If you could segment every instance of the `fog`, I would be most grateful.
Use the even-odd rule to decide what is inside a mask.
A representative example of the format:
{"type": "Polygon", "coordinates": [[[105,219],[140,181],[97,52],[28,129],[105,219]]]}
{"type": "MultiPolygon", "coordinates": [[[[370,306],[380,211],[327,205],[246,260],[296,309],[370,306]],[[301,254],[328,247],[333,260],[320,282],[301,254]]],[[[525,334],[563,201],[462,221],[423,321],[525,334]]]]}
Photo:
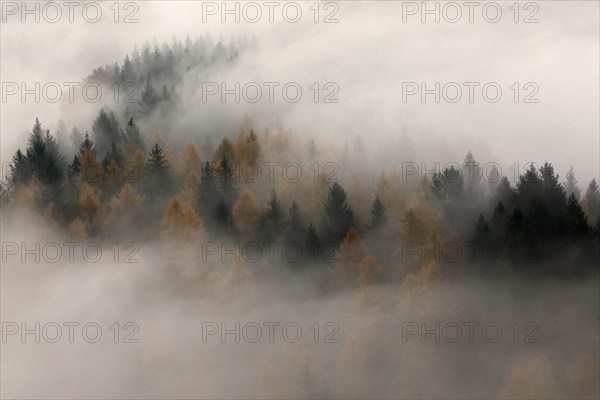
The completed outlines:
{"type": "MultiPolygon", "coordinates": [[[[315,3],[321,21],[315,24],[312,3],[298,2],[303,14],[298,23],[286,22],[278,8],[271,24],[266,15],[257,23],[206,14],[208,2],[120,2],[120,21],[133,10],[137,23],[114,22],[109,2],[100,2],[104,18],[91,24],[76,12],[74,22],[20,21],[20,14],[8,15],[3,1],[0,41],[2,94],[0,126],[2,178],[9,190],[1,196],[2,266],[0,272],[1,321],[0,398],[156,398],[249,399],[253,398],[450,399],[596,398],[600,395],[599,230],[597,197],[585,196],[589,181],[599,178],[599,4],[587,1],[532,2],[540,9],[520,6],[517,24],[511,2],[501,2],[502,18],[496,23],[487,22],[477,8],[471,24],[465,7],[460,22],[420,22],[421,14],[406,14],[409,2],[364,1],[315,3]],[[134,113],[146,145],[126,154],[128,168],[139,149],[147,156],[156,142],[162,146],[172,174],[149,185],[143,180],[110,182],[110,166],[103,165],[100,183],[77,175],[59,183],[46,183],[42,174],[27,182],[11,181],[11,159],[19,147],[25,154],[36,118],[57,137],[65,163],[90,153],[68,138],[74,126],[100,143],[92,126],[101,108],[115,111],[122,129],[134,113]],[[7,94],[7,82],[34,88],[35,83],[95,82],[94,69],[123,62],[136,46],[184,43],[187,37],[207,43],[209,55],[217,43],[240,52],[230,59],[177,66],[176,100],[149,113],[133,112],[123,101],[115,102],[107,82],[102,81],[103,96],[98,103],[85,102],[77,91],[75,101],[34,101],[33,95],[7,94]],[[304,175],[296,183],[279,174],[274,180],[261,176],[257,183],[237,174],[231,198],[221,195],[227,214],[224,224],[201,192],[207,160],[223,169],[219,151],[225,136],[233,141],[235,162],[248,163],[241,155],[249,133],[258,133],[260,162],[298,162],[304,175]],[[432,177],[421,179],[435,164],[462,163],[470,150],[481,164],[495,162],[512,185],[513,195],[500,196],[494,181],[468,186],[465,197],[438,197],[432,177]],[[550,161],[561,184],[572,166],[582,194],[568,204],[569,191],[537,215],[521,178],[531,161],[539,166],[550,161]],[[326,255],[317,262],[290,261],[281,249],[293,228],[274,230],[262,221],[272,217],[274,192],[290,226],[292,204],[299,203],[303,224],[300,249],[308,251],[313,222],[326,255]],[[480,213],[506,253],[490,262],[480,258],[455,260],[434,246],[462,245],[485,230],[476,225],[480,213]],[[322,176],[330,162],[355,218],[330,249],[327,205],[336,186],[322,176]],[[253,102],[207,94],[207,82],[227,85],[276,82],[275,99],[253,102]],[[464,94],[458,103],[406,94],[406,83],[427,84],[458,82],[464,94]],[[267,237],[276,244],[274,260],[264,251],[254,260],[246,252],[251,244],[267,237]],[[538,259],[529,263],[508,256],[512,239],[538,259]],[[503,91],[498,103],[483,99],[481,86],[494,81],[503,91]],[[280,88],[291,81],[303,88],[299,102],[286,101],[280,88]],[[381,198],[387,213],[385,228],[375,229],[375,198],[381,198]],[[516,213],[521,208],[527,228],[508,239],[516,213]],[[557,216],[557,235],[543,236],[546,228],[535,223],[557,216]],[[197,161],[186,159],[190,139],[200,149],[197,161]],[[498,199],[508,208],[506,221],[497,222],[498,199]],[[478,82],[471,103],[464,82],[478,82]],[[405,162],[423,169],[407,179],[405,162]],[[586,219],[584,233],[575,233],[577,218],[586,219]],[[519,86],[519,102],[514,102],[514,82],[519,86]],[[316,145],[315,155],[307,149],[312,139],[316,145]],[[207,136],[217,150],[207,150],[207,136]],[[523,23],[529,14],[538,23],[523,23]],[[339,21],[323,24],[328,15],[339,21]]],[[[169,81],[156,79],[156,92],[169,81]]]]}
{"type": "MultiPolygon", "coordinates": [[[[313,11],[303,6],[303,18],[296,24],[286,22],[278,8],[270,24],[266,8],[260,22],[251,23],[242,18],[237,24],[231,15],[225,24],[220,22],[220,14],[202,17],[202,2],[141,2],[136,16],[138,23],[114,23],[108,6],[103,6],[104,16],[98,23],[86,23],[80,14],[75,14],[74,23],[69,23],[66,14],[55,24],[43,22],[20,23],[19,15],[9,16],[2,26],[2,81],[34,83],[80,81],[98,66],[120,62],[133,47],[148,41],[169,42],[174,36],[182,40],[209,32],[215,40],[238,35],[256,36],[261,48],[260,53],[247,58],[222,80],[244,82],[336,82],[339,87],[338,104],[289,104],[278,97],[274,105],[268,104],[268,116],[252,115],[257,122],[281,121],[290,129],[321,136],[352,137],[376,131],[369,139],[384,141],[397,134],[404,124],[427,145],[430,159],[442,162],[460,161],[467,149],[507,165],[536,161],[551,160],[562,175],[572,164],[582,182],[587,182],[598,173],[598,69],[598,3],[582,1],[543,3],[536,15],[539,23],[513,23],[514,13],[503,3],[503,16],[498,23],[486,23],[480,11],[473,14],[474,22],[469,24],[467,8],[458,23],[434,22],[432,15],[425,24],[420,21],[421,13],[406,16],[403,24],[402,2],[364,2],[340,3],[336,23],[313,23],[313,11]],[[402,101],[401,82],[427,82],[430,89],[434,82],[498,82],[504,91],[499,103],[487,103],[478,95],[472,104],[464,99],[457,103],[412,100],[402,101]],[[509,87],[515,82],[535,82],[539,87],[538,104],[513,103],[509,87]]],[[[61,116],[59,104],[36,104],[31,96],[23,105],[17,95],[3,103],[2,134],[2,159],[7,160],[21,142],[24,130],[36,116],[45,121],[57,121],[61,116]]],[[[235,107],[228,105],[224,112],[253,110],[250,104],[243,102],[235,107]]],[[[521,10],[521,19],[533,11],[521,10]]],[[[322,14],[327,15],[333,10],[325,9],[322,14]]]]}

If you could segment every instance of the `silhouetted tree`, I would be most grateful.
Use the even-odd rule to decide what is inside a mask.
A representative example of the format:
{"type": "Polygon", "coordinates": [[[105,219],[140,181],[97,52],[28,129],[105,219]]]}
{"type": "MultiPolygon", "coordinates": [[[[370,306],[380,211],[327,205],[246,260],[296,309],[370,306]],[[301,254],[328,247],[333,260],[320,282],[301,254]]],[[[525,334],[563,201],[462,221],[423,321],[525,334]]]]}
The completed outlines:
{"type": "Polygon", "coordinates": [[[598,185],[595,178],[590,181],[590,182],[585,195],[588,211],[592,218],[592,220],[598,218],[600,215],[600,193],[598,185]]]}
{"type": "Polygon", "coordinates": [[[162,198],[168,196],[172,186],[171,175],[169,164],[161,148],[158,144],[155,144],[151,151],[147,160],[146,169],[146,173],[147,189],[150,194],[156,195],[160,194],[162,198]]]}
{"type": "Polygon", "coordinates": [[[317,231],[312,222],[311,222],[307,230],[305,244],[304,248],[305,250],[304,255],[307,262],[312,263],[318,263],[320,260],[321,242],[318,235],[317,231]]]}
{"type": "Polygon", "coordinates": [[[113,159],[119,168],[125,166],[125,157],[122,152],[113,141],[112,143],[110,149],[106,154],[103,160],[102,164],[105,170],[113,159]]]}
{"type": "Polygon", "coordinates": [[[576,201],[579,201],[581,197],[581,190],[578,186],[577,180],[576,180],[574,172],[572,165],[566,175],[566,180],[563,184],[567,196],[571,196],[571,193],[575,194],[576,201]]]}
{"type": "Polygon", "coordinates": [[[294,243],[301,247],[303,246],[303,242],[305,238],[305,234],[306,228],[302,220],[300,213],[299,208],[296,202],[294,201],[291,206],[289,212],[287,220],[286,235],[286,239],[288,243],[294,243]]]}
{"type": "Polygon", "coordinates": [[[145,150],[145,144],[140,132],[139,127],[136,123],[132,116],[127,124],[125,133],[126,137],[139,147],[140,149],[145,150]]]}
{"type": "Polygon", "coordinates": [[[109,151],[112,141],[118,145],[122,145],[124,141],[124,137],[119,126],[119,124],[113,111],[107,112],[103,109],[101,109],[98,116],[92,126],[92,131],[94,136],[94,140],[97,146],[98,151],[100,154],[104,154],[109,151]]]}
{"type": "Polygon", "coordinates": [[[264,242],[271,242],[275,240],[283,233],[284,225],[284,214],[276,193],[274,189],[273,189],[270,194],[269,200],[267,205],[263,210],[261,217],[258,224],[258,234],[264,242]]]}
{"type": "Polygon", "coordinates": [[[334,244],[337,248],[350,228],[354,227],[354,215],[346,200],[347,194],[343,188],[335,181],[329,191],[324,206],[324,217],[323,238],[326,244],[334,244]]]}
{"type": "Polygon", "coordinates": [[[383,203],[378,195],[377,195],[372,205],[371,209],[371,213],[369,221],[369,229],[375,231],[379,230],[382,227],[387,223],[387,218],[386,209],[383,203]]]}

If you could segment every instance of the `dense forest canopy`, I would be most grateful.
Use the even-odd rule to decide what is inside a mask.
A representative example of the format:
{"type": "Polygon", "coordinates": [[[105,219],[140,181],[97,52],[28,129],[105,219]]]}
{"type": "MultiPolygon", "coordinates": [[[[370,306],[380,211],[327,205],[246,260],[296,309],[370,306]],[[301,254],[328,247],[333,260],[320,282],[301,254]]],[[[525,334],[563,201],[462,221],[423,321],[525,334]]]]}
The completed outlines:
{"type": "MultiPolygon", "coordinates": [[[[283,122],[266,127],[256,123],[252,112],[226,113],[229,129],[214,129],[199,111],[203,104],[188,104],[197,79],[230,67],[260,47],[253,38],[235,38],[225,44],[207,35],[161,45],[146,43],[125,56],[123,61],[97,68],[85,79],[126,97],[127,101],[91,105],[95,117],[74,126],[39,119],[34,115],[22,125],[28,128],[0,186],[2,221],[17,228],[11,240],[26,237],[133,246],[140,264],[110,260],[106,268],[79,268],[82,264],[5,269],[16,284],[9,287],[15,300],[21,292],[63,303],[62,290],[77,291],[85,312],[117,308],[134,314],[147,336],[127,365],[141,375],[165,370],[165,360],[172,362],[169,371],[205,397],[208,378],[223,379],[223,392],[231,397],[251,387],[264,398],[397,397],[398,392],[414,397],[437,397],[452,388],[466,398],[480,398],[496,392],[499,397],[591,397],[598,393],[596,337],[570,340],[581,331],[571,332],[582,315],[586,332],[592,330],[600,256],[600,190],[596,179],[579,183],[572,167],[562,176],[548,159],[526,164],[512,177],[462,145],[463,159],[450,163],[423,163],[406,127],[400,126],[384,157],[375,156],[374,132],[331,137],[289,131],[283,122]],[[318,347],[267,347],[258,378],[243,369],[235,376],[227,361],[254,360],[252,346],[237,347],[235,355],[210,354],[213,365],[193,353],[195,329],[181,329],[174,341],[171,322],[179,328],[210,318],[223,321],[288,320],[321,317],[321,327],[342,327],[340,346],[318,347]],[[464,321],[505,322],[505,343],[482,349],[466,342],[429,348],[426,340],[400,344],[407,320],[425,324],[464,321]],[[524,341],[522,327],[542,327],[542,343],[524,341]],[[463,385],[484,369],[487,380],[463,385]],[[178,124],[183,115],[191,116],[185,124],[178,124]]],[[[156,395],[147,377],[125,375],[126,393],[156,395]]],[[[12,300],[17,313],[28,306],[12,300]]],[[[165,383],[160,394],[173,393],[165,383]]],[[[78,112],[76,102],[68,112],[78,112]]]]}

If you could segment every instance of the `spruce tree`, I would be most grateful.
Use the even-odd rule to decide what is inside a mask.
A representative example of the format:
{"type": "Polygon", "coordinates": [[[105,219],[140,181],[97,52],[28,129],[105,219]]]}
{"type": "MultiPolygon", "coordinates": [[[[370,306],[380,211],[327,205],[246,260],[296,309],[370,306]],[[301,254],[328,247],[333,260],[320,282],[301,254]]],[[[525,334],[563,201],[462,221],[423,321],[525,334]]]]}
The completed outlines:
{"type": "Polygon", "coordinates": [[[323,238],[327,245],[333,245],[338,246],[350,228],[354,227],[354,215],[346,200],[347,194],[343,188],[336,182],[330,187],[324,206],[324,219],[323,238]]]}
{"type": "Polygon", "coordinates": [[[68,169],[68,174],[69,180],[70,182],[74,182],[76,178],[80,173],[81,169],[81,165],[80,162],[81,162],[79,154],[75,154],[71,163],[69,164],[68,169]]]}
{"type": "Polygon", "coordinates": [[[572,165],[566,175],[566,180],[563,184],[567,197],[571,195],[572,192],[575,196],[578,202],[581,197],[581,190],[578,186],[578,183],[575,177],[574,171],[572,165]]]}
{"type": "Polygon", "coordinates": [[[84,152],[87,150],[91,150],[94,155],[98,154],[97,153],[97,149],[95,144],[87,132],[86,132],[84,136],[84,139],[79,148],[79,153],[80,157],[83,156],[84,152]]]}
{"type": "Polygon", "coordinates": [[[106,154],[102,162],[103,168],[104,166],[105,170],[113,159],[119,167],[123,167],[125,164],[125,157],[122,152],[113,141],[112,141],[110,149],[106,154]]]}
{"type": "Polygon", "coordinates": [[[479,195],[480,184],[482,179],[482,172],[478,162],[475,159],[471,151],[468,152],[463,162],[462,169],[462,174],[464,178],[466,189],[469,196],[474,197],[479,195]]]}
{"type": "Polygon", "coordinates": [[[297,203],[294,201],[291,206],[289,212],[286,230],[286,239],[288,243],[293,243],[298,246],[302,247],[305,236],[305,230],[306,228],[302,220],[297,203]]]}
{"type": "Polygon", "coordinates": [[[590,182],[585,195],[588,211],[591,216],[592,220],[596,219],[596,218],[600,217],[600,193],[598,185],[595,178],[590,182]]]}
{"type": "Polygon", "coordinates": [[[306,235],[306,239],[304,248],[305,250],[304,254],[307,262],[312,263],[319,263],[319,255],[321,244],[317,231],[312,222],[311,222],[307,230],[306,235]]]}
{"type": "Polygon", "coordinates": [[[569,196],[566,215],[566,220],[570,234],[576,237],[584,236],[589,233],[589,228],[586,217],[577,200],[574,193],[569,196]]]}
{"type": "Polygon", "coordinates": [[[149,75],[146,81],[145,86],[141,98],[140,110],[144,115],[148,115],[154,111],[159,102],[159,98],[155,91],[154,87],[151,82],[149,75]]]}
{"type": "Polygon", "coordinates": [[[28,164],[25,156],[19,148],[13,157],[12,162],[10,166],[11,173],[10,178],[10,183],[15,186],[27,183],[29,180],[31,171],[28,171],[28,164]]]}
{"type": "Polygon", "coordinates": [[[148,189],[150,194],[158,195],[159,193],[165,196],[170,195],[170,191],[172,184],[169,164],[165,157],[161,148],[158,144],[155,144],[151,151],[147,160],[146,169],[146,176],[148,180],[148,189]]]}
{"type": "Polygon", "coordinates": [[[264,209],[258,224],[258,233],[262,240],[266,242],[270,242],[276,240],[282,232],[284,227],[284,214],[276,193],[274,189],[270,193],[269,201],[267,205],[264,209]]]}
{"type": "Polygon", "coordinates": [[[217,201],[217,192],[218,188],[216,187],[215,178],[216,173],[211,163],[207,161],[203,166],[201,172],[201,176],[198,193],[198,209],[201,215],[209,216],[216,205],[217,201]]]}
{"type": "Polygon", "coordinates": [[[140,132],[139,127],[136,123],[133,117],[131,117],[127,124],[125,133],[126,137],[139,147],[140,149],[145,150],[145,144],[140,132]]]}
{"type": "Polygon", "coordinates": [[[42,131],[41,125],[37,117],[31,134],[28,140],[28,146],[26,150],[26,156],[27,162],[32,169],[38,176],[45,170],[47,163],[47,156],[46,147],[42,131]]]}
{"type": "Polygon", "coordinates": [[[228,157],[223,157],[217,167],[216,172],[218,179],[223,200],[228,206],[232,203],[236,196],[236,192],[234,184],[235,177],[233,168],[230,161],[228,157]]]}
{"type": "Polygon", "coordinates": [[[94,141],[97,145],[97,149],[100,154],[105,154],[110,148],[111,143],[114,142],[118,145],[122,145],[124,141],[124,137],[116,117],[113,111],[107,112],[102,108],[92,125],[92,130],[94,141]]]}
{"type": "Polygon", "coordinates": [[[386,209],[383,203],[378,195],[377,195],[372,205],[371,209],[371,213],[369,221],[369,230],[376,231],[383,227],[387,222],[387,218],[386,209]]]}
{"type": "Polygon", "coordinates": [[[461,200],[464,192],[464,178],[462,172],[457,168],[451,166],[444,169],[444,170],[433,175],[432,184],[432,192],[439,200],[461,200]]]}

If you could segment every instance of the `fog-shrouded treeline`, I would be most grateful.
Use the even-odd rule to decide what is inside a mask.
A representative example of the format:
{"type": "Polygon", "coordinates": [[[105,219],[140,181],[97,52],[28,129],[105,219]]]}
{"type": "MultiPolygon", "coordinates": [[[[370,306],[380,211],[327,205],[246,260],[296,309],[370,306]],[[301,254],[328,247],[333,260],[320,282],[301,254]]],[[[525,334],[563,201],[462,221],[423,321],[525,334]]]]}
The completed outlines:
{"type": "Polygon", "coordinates": [[[110,110],[102,109],[91,125],[91,133],[82,134],[74,127],[72,139],[81,138],[78,150],[73,154],[65,153],[53,134],[36,119],[23,150],[17,150],[10,165],[10,173],[2,188],[2,208],[29,207],[51,219],[57,227],[80,237],[116,237],[126,232],[137,240],[154,239],[159,237],[195,240],[229,239],[236,243],[244,242],[294,244],[307,258],[298,264],[319,264],[353,241],[364,240],[382,268],[382,275],[389,279],[399,278],[413,266],[412,258],[420,260],[429,254],[437,262],[463,265],[488,264],[486,268],[510,265],[515,270],[544,274],[583,275],[598,261],[600,233],[599,204],[600,195],[595,178],[582,191],[571,168],[564,183],[548,161],[537,167],[532,163],[519,178],[515,187],[493,167],[485,176],[479,162],[470,151],[466,155],[461,168],[454,165],[428,174],[407,174],[405,170],[387,170],[383,165],[378,175],[361,169],[360,156],[366,144],[358,137],[351,151],[347,145],[341,151],[332,144],[291,136],[281,127],[256,134],[247,115],[240,120],[238,130],[216,142],[210,135],[188,141],[181,149],[171,149],[167,135],[156,131],[152,137],[141,131],[135,119],[121,120],[110,110]],[[398,268],[398,257],[405,266],[398,268]]]}
{"type": "Polygon", "coordinates": [[[41,345],[26,353],[13,341],[2,347],[13,368],[2,370],[5,394],[15,397],[116,398],[597,398],[600,392],[598,381],[598,262],[600,258],[600,193],[596,179],[579,183],[572,168],[564,176],[545,160],[526,166],[513,181],[464,147],[465,159],[424,171],[411,146],[410,132],[402,131],[402,148],[393,149],[403,160],[392,165],[367,155],[372,148],[367,135],[339,141],[321,138],[288,131],[283,123],[269,127],[259,126],[251,113],[230,116],[229,131],[206,131],[202,124],[186,134],[169,132],[169,125],[183,105],[179,94],[192,78],[186,73],[234,62],[241,53],[257,46],[241,39],[226,46],[205,38],[160,47],[145,45],[117,64],[97,69],[86,79],[106,85],[136,83],[141,88],[136,103],[100,106],[86,125],[69,126],[31,118],[22,125],[31,127],[14,155],[0,187],[3,241],[30,246],[32,242],[96,242],[111,250],[114,243],[134,243],[136,263],[106,260],[93,265],[77,256],[75,263],[36,263],[3,253],[2,321],[99,321],[108,326],[116,320],[138,322],[140,343],[118,347],[111,343],[41,345]],[[304,330],[302,341],[222,343],[216,336],[202,342],[202,322],[225,321],[229,330],[236,322],[297,321],[304,330]],[[454,341],[448,332],[431,334],[436,323],[461,325],[463,337],[454,341]],[[498,342],[481,335],[481,326],[491,322],[503,328],[498,342]],[[317,342],[308,327],[317,322],[321,337],[317,342]],[[474,339],[470,341],[466,324],[478,324],[474,339]],[[406,323],[420,332],[406,336],[406,323]],[[322,337],[333,332],[336,342],[325,342],[322,337]]]}

